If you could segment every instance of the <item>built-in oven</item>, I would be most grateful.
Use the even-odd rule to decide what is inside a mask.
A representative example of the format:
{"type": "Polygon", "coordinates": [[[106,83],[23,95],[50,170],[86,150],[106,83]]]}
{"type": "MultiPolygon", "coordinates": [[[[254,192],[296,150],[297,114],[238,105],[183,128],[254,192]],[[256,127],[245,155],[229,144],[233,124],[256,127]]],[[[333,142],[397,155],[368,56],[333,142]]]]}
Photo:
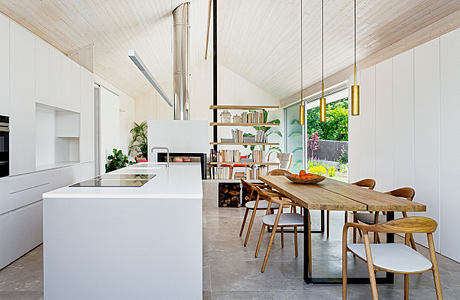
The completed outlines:
{"type": "Polygon", "coordinates": [[[9,175],[9,117],[5,116],[0,116],[0,177],[10,176],[9,175]]]}

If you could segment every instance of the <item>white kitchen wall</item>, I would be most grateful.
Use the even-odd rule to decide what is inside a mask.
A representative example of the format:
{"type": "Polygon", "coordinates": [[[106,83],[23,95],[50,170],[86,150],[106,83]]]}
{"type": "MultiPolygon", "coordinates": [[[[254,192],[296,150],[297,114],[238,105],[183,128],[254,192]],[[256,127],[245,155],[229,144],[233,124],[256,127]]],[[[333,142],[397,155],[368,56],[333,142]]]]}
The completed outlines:
{"type": "MultiPolygon", "coordinates": [[[[460,261],[460,238],[455,229],[460,227],[460,221],[456,213],[460,208],[459,194],[460,188],[456,180],[460,163],[460,134],[457,115],[460,108],[460,84],[460,28],[369,68],[359,71],[359,79],[361,94],[361,115],[357,117],[350,117],[349,135],[350,151],[350,181],[371,177],[377,180],[376,190],[383,191],[408,186],[414,187],[416,191],[415,201],[428,205],[427,212],[417,214],[431,217],[438,222],[438,228],[435,234],[435,246],[439,252],[455,260],[460,261]]],[[[416,235],[417,241],[426,245],[426,235],[416,235]]]]}
{"type": "Polygon", "coordinates": [[[72,61],[56,49],[7,17],[0,13],[0,114],[10,116],[10,176],[0,178],[0,268],[4,267],[42,242],[42,193],[86,179],[94,175],[94,134],[93,101],[93,75],[72,61]],[[76,158],[74,162],[67,161],[59,165],[56,153],[56,125],[59,132],[69,132],[65,125],[57,124],[56,114],[65,110],[77,116],[70,136],[63,137],[69,140],[69,156],[76,158]],[[85,153],[84,160],[78,161],[80,151],[85,153]],[[81,116],[84,124],[79,123],[81,116]]]}

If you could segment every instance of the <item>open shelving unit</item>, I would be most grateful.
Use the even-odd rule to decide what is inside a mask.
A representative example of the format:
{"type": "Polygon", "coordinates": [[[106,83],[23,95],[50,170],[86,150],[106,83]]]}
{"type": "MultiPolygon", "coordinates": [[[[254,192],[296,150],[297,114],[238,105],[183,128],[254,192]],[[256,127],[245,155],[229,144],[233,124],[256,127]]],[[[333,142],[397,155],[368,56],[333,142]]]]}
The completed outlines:
{"type": "MultiPolygon", "coordinates": [[[[279,106],[275,106],[253,105],[211,105],[210,108],[212,110],[246,110],[250,111],[253,110],[266,110],[266,111],[279,109],[279,106]]],[[[224,165],[231,168],[234,166],[243,166],[247,167],[262,166],[275,166],[279,164],[276,162],[210,162],[209,165],[213,167],[216,167],[224,165]]],[[[209,126],[229,126],[236,127],[245,126],[249,127],[260,126],[264,126],[271,127],[278,126],[281,124],[271,123],[235,123],[231,122],[227,123],[221,122],[210,122],[209,126]]],[[[231,142],[219,142],[215,140],[209,144],[216,146],[234,146],[276,146],[280,143],[272,143],[268,142],[264,143],[231,142]]],[[[233,180],[235,179],[217,179],[220,181],[226,181],[233,180]]]]}

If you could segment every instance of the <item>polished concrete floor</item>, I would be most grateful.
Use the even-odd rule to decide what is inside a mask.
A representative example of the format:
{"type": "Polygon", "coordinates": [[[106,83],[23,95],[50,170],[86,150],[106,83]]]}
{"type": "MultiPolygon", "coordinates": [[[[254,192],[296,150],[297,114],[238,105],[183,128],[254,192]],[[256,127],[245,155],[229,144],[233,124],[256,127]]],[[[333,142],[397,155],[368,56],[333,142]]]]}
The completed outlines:
{"type": "MultiPolygon", "coordinates": [[[[285,233],[285,247],[281,249],[279,235],[275,240],[265,273],[260,272],[269,235],[265,235],[259,258],[254,258],[254,253],[260,228],[260,219],[264,212],[259,212],[247,247],[242,246],[243,239],[238,235],[244,208],[216,208],[216,198],[205,192],[206,197],[203,204],[203,279],[204,299],[341,299],[341,285],[309,285],[303,282],[303,236],[299,233],[299,258],[294,258],[293,233],[285,233]]],[[[40,246],[0,271],[0,300],[16,300],[43,299],[43,270],[42,247],[40,246]]],[[[329,240],[323,234],[313,234],[313,277],[341,277],[341,229],[343,225],[343,213],[332,213],[331,234],[329,240]]],[[[460,299],[460,264],[439,255],[438,258],[444,296],[445,299],[460,299]]],[[[411,276],[410,299],[435,299],[434,285],[431,272],[411,276]]],[[[394,284],[382,284],[378,286],[380,299],[403,299],[403,276],[396,275],[394,284]]],[[[349,285],[349,299],[370,299],[370,289],[368,283],[358,285],[349,285]]],[[[363,262],[349,257],[349,276],[367,277],[367,268],[363,262]]],[[[319,227],[319,213],[315,212],[312,217],[314,229],[319,227]]],[[[419,247],[422,254],[427,255],[426,249],[419,247]]]]}

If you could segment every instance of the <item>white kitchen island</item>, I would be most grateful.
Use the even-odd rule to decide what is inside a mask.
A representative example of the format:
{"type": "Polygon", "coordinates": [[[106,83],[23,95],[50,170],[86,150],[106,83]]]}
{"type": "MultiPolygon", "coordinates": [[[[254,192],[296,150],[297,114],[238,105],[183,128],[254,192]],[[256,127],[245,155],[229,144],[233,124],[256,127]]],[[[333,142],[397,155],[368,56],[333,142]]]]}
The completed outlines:
{"type": "Polygon", "coordinates": [[[202,299],[202,186],[200,165],[171,164],[169,167],[144,163],[131,166],[108,174],[157,174],[141,187],[66,187],[44,194],[43,217],[44,263],[44,294],[46,300],[95,299],[202,299]]]}

